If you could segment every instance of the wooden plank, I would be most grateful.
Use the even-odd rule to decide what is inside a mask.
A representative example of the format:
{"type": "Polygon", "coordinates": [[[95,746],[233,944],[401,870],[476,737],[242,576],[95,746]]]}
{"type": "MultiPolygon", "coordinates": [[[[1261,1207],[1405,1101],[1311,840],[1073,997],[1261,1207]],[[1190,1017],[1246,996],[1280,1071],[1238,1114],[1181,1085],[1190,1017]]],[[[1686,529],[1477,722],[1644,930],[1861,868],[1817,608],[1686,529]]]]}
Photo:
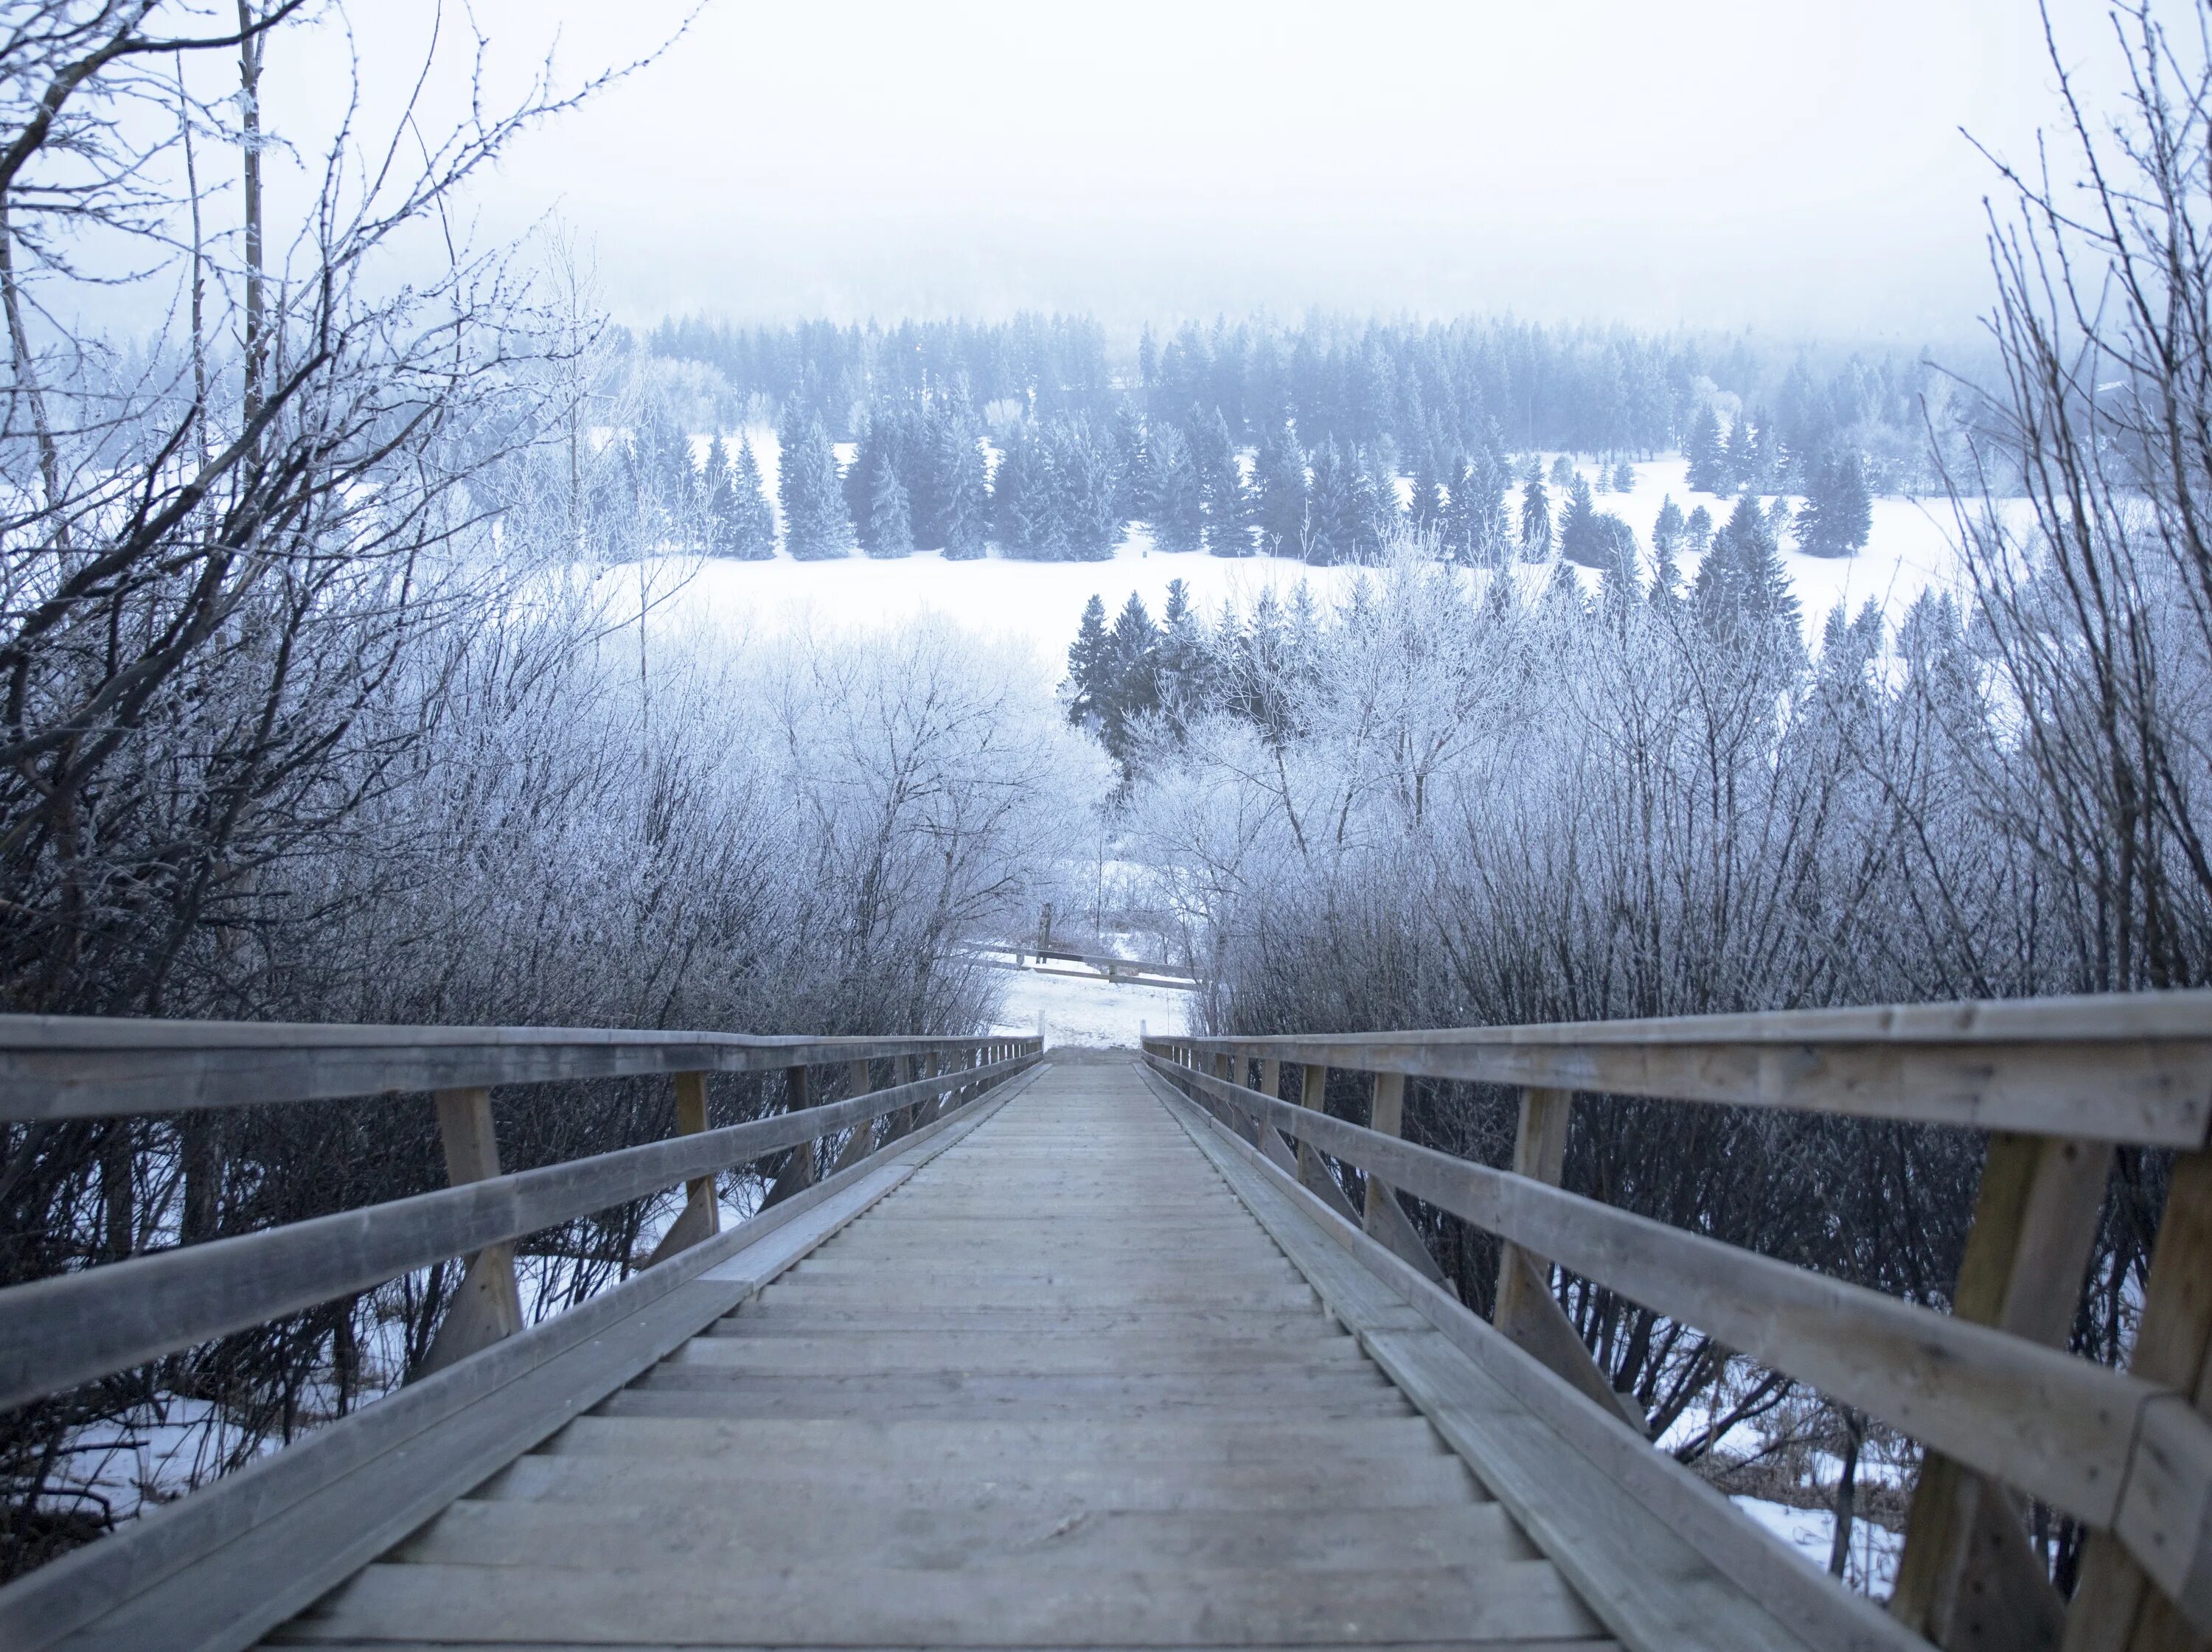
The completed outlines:
{"type": "MultiPolygon", "coordinates": [[[[2170,1178],[2166,1205],[2154,1246],[2131,1367],[2139,1376],[2191,1396],[2199,1413],[2212,1408],[2212,1151],[2176,1156],[2170,1178]]],[[[2154,1584],[2130,1544],[2112,1533],[2093,1533],[2085,1551],[2063,1642],[2066,1652],[2201,1652],[2203,1638],[2154,1584]]],[[[2164,1476],[2154,1474],[2131,1487],[2121,1522],[2133,1524],[2139,1499],[2154,1485],[2163,1491],[2164,1476]]],[[[2134,1546],[2168,1547],[2170,1539],[2137,1532],[2134,1546]]],[[[2169,1588],[2188,1583],[2169,1570],[2169,1588]]],[[[2172,1501],[2172,1514],[2186,1510],[2186,1498],[2172,1501]]]]}
{"type": "MultiPolygon", "coordinates": [[[[1991,1136],[1953,1306],[1954,1315],[2051,1346],[2063,1346],[2075,1318],[2106,1192],[2112,1151],[2103,1144],[1999,1133],[1991,1136]]],[[[1915,1487],[1891,1610],[1899,1619],[1951,1652],[2001,1652],[2001,1649],[2057,1648],[2066,1607],[2033,1548],[2014,1501],[2000,1484],[1931,1451],[1915,1487]]]]}
{"type": "MultiPolygon", "coordinates": [[[[800,1065],[972,1048],[982,1041],[968,1037],[823,1038],[584,1029],[356,1025],[0,1015],[0,1118],[23,1120],[97,1117],[292,1101],[699,1071],[766,1072],[800,1065]]],[[[1032,1038],[1016,1041],[1031,1054],[1042,1047],[1032,1038]]]]}
{"type": "MultiPolygon", "coordinates": [[[[872,1120],[854,1126],[836,1157],[832,1169],[842,1169],[866,1157],[874,1150],[874,1130],[872,1120]]],[[[848,1096],[866,1096],[873,1088],[871,1063],[866,1060],[856,1060],[848,1065],[848,1096]]],[[[994,1063],[999,1058],[997,1045],[993,1045],[988,1053],[989,1060],[994,1063]]]]}
{"type": "Polygon", "coordinates": [[[1632,1433],[1412,1268],[1226,1137],[1199,1134],[1194,1113],[1182,1121],[1348,1327],[1367,1338],[1429,1327],[1440,1334],[1524,1417],[1496,1434],[1478,1433],[1465,1420],[1445,1437],[1483,1457],[1472,1464],[1610,1625],[1636,1624],[1629,1645],[1707,1647],[1704,1625],[1681,1623],[1670,1595],[1670,1580],[1715,1571],[1783,1627],[1764,1641],[1756,1616],[1736,1622],[1752,1644],[1809,1646],[1861,1652],[1905,1652],[1923,1643],[1870,1602],[1844,1589],[1745,1518],[1723,1496],[1632,1433]],[[1554,1476],[1582,1474],[1586,1468],[1597,1477],[1560,1502],[1553,1501],[1554,1476]],[[1664,1535],[1619,1529],[1638,1511],[1664,1535]],[[1692,1558],[1665,1560],[1668,1542],[1687,1545],[1692,1558]]]}
{"type": "Polygon", "coordinates": [[[561,1569],[392,1564],[369,1567],[310,1616],[287,1626],[286,1644],[383,1637],[402,1625],[428,1639],[584,1638],[621,1643],[725,1644],[733,1625],[764,1643],[798,1646],[1129,1647],[1188,1644],[1286,1646],[1321,1641],[1553,1640],[1593,1637],[1597,1628],[1547,1562],[1508,1561],[1485,1567],[1366,1571],[1204,1570],[1182,1567],[1140,1572],[1035,1573],[1024,1565],[890,1571],[850,1562],[833,1568],[752,1570],[738,1555],[716,1565],[582,1573],[561,1569]]]}
{"type": "Polygon", "coordinates": [[[807,1565],[842,1548],[890,1569],[948,1570],[1018,1554],[1040,1570],[1151,1570],[1187,1564],[1204,1569],[1333,1570],[1444,1566],[1524,1558],[1528,1553],[1502,1508],[1494,1502],[1408,1509],[1184,1512],[1101,1509],[1069,1526],[1066,1515],[1032,1509],[939,1508],[918,1522],[906,1509],[864,1504],[835,1510],[793,1510],[787,1518],[763,1522],[722,1505],[643,1502],[611,1506],[469,1499],[458,1503],[396,1552],[401,1561],[575,1569],[658,1564],[680,1556],[704,1564],[741,1552],[752,1565],[807,1565]]]}
{"type": "Polygon", "coordinates": [[[959,1117],[768,1212],[439,1374],[364,1408],[103,1540],[0,1588],[0,1644],[27,1652],[137,1652],[149,1645],[183,1652],[230,1652],[304,1606],[462,1493],[761,1289],[1018,1094],[1028,1078],[1018,1078],[959,1117]]]}
{"type": "MultiPolygon", "coordinates": [[[[490,1179],[259,1232],[170,1250],[0,1291],[0,1406],[15,1404],[380,1284],[414,1269],[493,1245],[790,1145],[902,1102],[899,1092],[889,1090],[797,1115],[784,1115],[490,1179]]],[[[1023,1070],[1030,1057],[988,1071],[994,1080],[1023,1070]]]]}
{"type": "MultiPolygon", "coordinates": [[[[463,1278],[447,1307],[424,1362],[422,1375],[434,1372],[521,1330],[523,1322],[511,1242],[500,1240],[466,1256],[463,1278]]],[[[434,1099],[450,1185],[459,1187],[498,1178],[501,1172],[489,1090],[469,1089],[438,1091],[434,1099]]]]}
{"type": "MultiPolygon", "coordinates": [[[[1368,1071],[1751,1106],[1792,1108],[1865,1116],[2189,1148],[2203,1145],[2212,1118],[2212,993],[2195,991],[1261,1040],[1259,1048],[1279,1058],[1368,1071]]],[[[1201,1053],[1221,1041],[1193,1041],[1201,1053]]]]}
{"type": "MultiPolygon", "coordinates": [[[[1764,1364],[1802,1377],[1832,1397],[1881,1417],[1931,1446],[2098,1526],[2114,1519],[2143,1407],[2160,1392],[2149,1383],[2014,1337],[1749,1253],[1511,1175],[1390,1139],[1334,1119],[1316,1118],[1241,1090],[1246,1107],[1281,1111],[1285,1127],[1302,1121],[1322,1146],[1425,1200],[1671,1316],[1705,1330],[1764,1364]]],[[[1178,1069],[1188,1082],[1226,1091],[1226,1085],[1178,1069]]]]}

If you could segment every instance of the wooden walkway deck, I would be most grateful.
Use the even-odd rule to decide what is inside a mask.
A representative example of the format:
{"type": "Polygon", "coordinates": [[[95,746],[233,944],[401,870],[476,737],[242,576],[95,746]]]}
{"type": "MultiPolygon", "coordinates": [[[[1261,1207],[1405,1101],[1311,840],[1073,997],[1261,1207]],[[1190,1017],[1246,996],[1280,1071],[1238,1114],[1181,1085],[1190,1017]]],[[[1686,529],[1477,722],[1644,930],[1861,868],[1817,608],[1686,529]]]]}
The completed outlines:
{"type": "MultiPolygon", "coordinates": [[[[1370,1274],[1372,1302],[1329,1313],[1304,1260],[1342,1286],[1344,1255],[1305,1215],[1313,1234],[1287,1253],[1246,1200],[1261,1191],[1199,1114],[1127,1061],[1053,1066],[758,1296],[507,1467],[270,1638],[270,1643],[351,1646],[1146,1646],[1370,1643],[1594,1649],[1617,1645],[1583,1596],[1346,1326],[1449,1351],[1370,1274]]],[[[1674,1643],[1703,1646],[1796,1643],[1686,1554],[1669,1554],[1674,1643]]]]}

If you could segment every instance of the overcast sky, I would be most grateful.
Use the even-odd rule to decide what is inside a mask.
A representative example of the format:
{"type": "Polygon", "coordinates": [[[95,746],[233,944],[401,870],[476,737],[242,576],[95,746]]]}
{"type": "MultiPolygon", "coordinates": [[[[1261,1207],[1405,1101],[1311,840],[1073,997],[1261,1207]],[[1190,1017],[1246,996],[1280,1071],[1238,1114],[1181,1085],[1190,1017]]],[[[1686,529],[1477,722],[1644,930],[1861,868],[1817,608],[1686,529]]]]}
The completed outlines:
{"type": "MultiPolygon", "coordinates": [[[[1959,128],[2020,155],[2051,112],[2051,80],[2030,0],[1679,0],[1666,5],[1594,0],[1452,3],[709,3],[689,34],[632,80],[525,142],[475,203],[485,233],[507,234],[556,210],[595,250],[606,298],[629,320],[696,310],[735,317],[996,315],[1020,307],[1095,310],[1113,321],[1308,307],[1434,314],[1467,310],[1917,340],[1959,336],[1983,301],[1980,201],[1992,178],[1959,128]]],[[[645,50],[688,9],[664,0],[475,0],[499,62],[511,69],[554,41],[571,76],[645,50]]],[[[376,0],[372,52],[389,69],[411,49],[430,0],[376,0]]],[[[2057,20],[2071,55],[2094,59],[2094,6],[2062,0],[2057,20]]]]}

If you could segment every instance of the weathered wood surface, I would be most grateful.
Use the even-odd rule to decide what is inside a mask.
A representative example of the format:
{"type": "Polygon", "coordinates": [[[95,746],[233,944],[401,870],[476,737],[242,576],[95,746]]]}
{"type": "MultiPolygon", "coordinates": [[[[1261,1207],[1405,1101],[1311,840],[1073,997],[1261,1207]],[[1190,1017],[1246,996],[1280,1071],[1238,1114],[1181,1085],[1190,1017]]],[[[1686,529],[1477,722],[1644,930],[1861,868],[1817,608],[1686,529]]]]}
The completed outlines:
{"type": "MultiPolygon", "coordinates": [[[[810,1165],[814,1139],[934,1092],[931,1079],[836,1103],[448,1188],[255,1233],[166,1251],[0,1291],[0,1406],[19,1403],[392,1279],[398,1275],[689,1181],[794,1144],[810,1165]]],[[[1012,1076],[1031,1056],[969,1072],[978,1084],[1012,1076]]]]}
{"type": "MultiPolygon", "coordinates": [[[[2149,1382],[1993,1329],[1923,1309],[1516,1176],[1282,1104],[1162,1060],[1160,1072],[1311,1136],[1326,1151],[1378,1174],[1410,1193],[1686,1323],[1892,1423],[1934,1448],[2103,1528],[2113,1526],[2132,1469],[2146,1466],[2143,1426],[2166,1394],[2149,1382]]],[[[2207,1540],[2186,1499],[2169,1497],[2159,1506],[2174,1524],[2166,1536],[2179,1552],[2193,1558],[2207,1540]]],[[[2203,1423],[2172,1418],[2177,1442],[2203,1423]]],[[[2162,1452],[2185,1474],[2190,1452],[2162,1452]]]]}
{"type": "Polygon", "coordinates": [[[1626,1646],[1712,1652],[1731,1648],[1820,1647],[1838,1652],[1901,1652],[1925,1645],[1866,1600],[1846,1593],[1747,1521],[1715,1490],[1618,1424],[1611,1408],[1596,1406],[1362,1230],[1358,1221],[1341,1218],[1161,1084],[1161,1092],[1231,1184],[1322,1296],[1334,1317],[1355,1333],[1626,1646]]]}
{"type": "Polygon", "coordinates": [[[1589,1649],[1613,1644],[1596,1617],[1346,1333],[1128,1063],[1058,1066],[743,1309],[687,1342],[636,1382],[549,1439],[271,1637],[276,1643],[351,1645],[1090,1646],[1407,1644],[1589,1649]]]}
{"type": "Polygon", "coordinates": [[[1203,1064],[1213,1050],[1235,1047],[1280,1060],[1371,1072],[1812,1111],[2185,1148],[2204,1145],[2212,1121],[2212,990],[2060,998],[1250,1040],[1182,1040],[1203,1064]]]}
{"type": "Polygon", "coordinates": [[[0,1647],[67,1652],[234,1652],[305,1606],[488,1477],[745,1300],[987,1116],[1028,1081],[1024,1076],[888,1151],[579,1305],[308,1436],[305,1439],[0,1589],[0,1647]]]}
{"type": "MultiPolygon", "coordinates": [[[[22,1120],[98,1117],[257,1103],[690,1072],[766,1072],[792,1066],[970,1050],[982,1042],[970,1037],[811,1037],[589,1029],[401,1026],[216,1022],[0,1015],[0,1118],[22,1120]]],[[[1034,1049],[1034,1038],[1012,1042],[1034,1049]]]]}

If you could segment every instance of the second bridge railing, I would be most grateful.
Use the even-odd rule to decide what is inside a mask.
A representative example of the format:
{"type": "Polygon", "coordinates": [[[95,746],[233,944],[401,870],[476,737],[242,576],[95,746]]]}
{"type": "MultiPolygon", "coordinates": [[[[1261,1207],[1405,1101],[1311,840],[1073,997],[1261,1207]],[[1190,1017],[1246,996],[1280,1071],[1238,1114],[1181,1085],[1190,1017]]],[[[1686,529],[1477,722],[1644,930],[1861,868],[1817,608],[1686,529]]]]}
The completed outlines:
{"type": "Polygon", "coordinates": [[[1148,1039],[1146,1060],[1312,1191],[1435,1280],[1443,1278],[1395,1195],[1399,1190],[1502,1240],[1493,1324],[1592,1400],[1639,1429],[1642,1413],[1614,1389],[1552,1293],[1551,1268],[1570,1271],[1894,1427],[1925,1447],[1892,1605],[1899,1618],[1948,1645],[1963,1600],[2000,1599],[2022,1640],[2086,1652],[2167,1646],[2155,1625],[2212,1625],[2212,992],[1359,1035],[1148,1039]],[[1989,1133],[1987,1156],[1951,1313],[1942,1313],[1567,1192],[1559,1186],[1577,1091],[1977,1128],[1989,1133]],[[2116,1370],[2066,1351],[2103,1205],[2114,1147],[2171,1149],[2176,1156],[2129,1370],[2116,1370]],[[1521,1100],[1510,1168],[1492,1168],[1402,1139],[1406,1085],[1420,1078],[1518,1086],[1521,1100]],[[2075,1518],[2092,1532],[2070,1606],[2048,1583],[2013,1501],[2021,1492],[2075,1518]],[[1367,1074],[1372,1088],[1366,1126],[1326,1112],[1329,1070],[1367,1074]],[[1319,1154],[1364,1173],[1364,1208],[1355,1209],[1319,1154]]]}

